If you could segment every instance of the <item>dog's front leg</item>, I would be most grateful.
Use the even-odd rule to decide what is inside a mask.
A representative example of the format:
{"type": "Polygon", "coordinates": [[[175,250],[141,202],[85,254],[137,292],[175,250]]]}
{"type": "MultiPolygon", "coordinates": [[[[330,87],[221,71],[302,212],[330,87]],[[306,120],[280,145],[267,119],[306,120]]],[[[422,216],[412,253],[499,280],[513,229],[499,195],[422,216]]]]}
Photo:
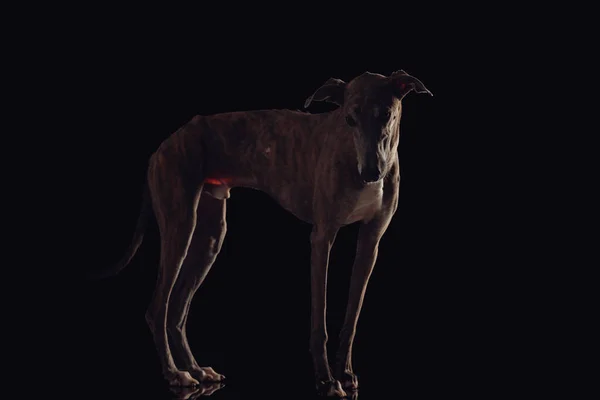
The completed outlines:
{"type": "Polygon", "coordinates": [[[367,287],[368,282],[377,259],[379,242],[389,223],[393,212],[388,211],[378,216],[368,223],[361,226],[359,232],[355,259],[351,278],[348,301],[345,318],[340,334],[340,342],[336,357],[336,363],[334,376],[341,382],[344,389],[356,390],[358,386],[358,380],[352,369],[352,346],[360,313],[367,287]]]}
{"type": "Polygon", "coordinates": [[[318,390],[326,395],[342,397],[346,395],[342,389],[340,383],[332,378],[327,356],[326,301],[327,274],[330,250],[338,230],[325,227],[315,226],[311,234],[311,321],[310,350],[312,355],[318,390]]]}

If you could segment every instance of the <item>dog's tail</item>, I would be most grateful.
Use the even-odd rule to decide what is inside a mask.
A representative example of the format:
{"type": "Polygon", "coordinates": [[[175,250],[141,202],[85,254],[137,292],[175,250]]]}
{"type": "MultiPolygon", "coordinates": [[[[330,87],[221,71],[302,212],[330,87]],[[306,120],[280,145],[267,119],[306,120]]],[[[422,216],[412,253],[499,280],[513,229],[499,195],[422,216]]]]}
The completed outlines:
{"type": "Polygon", "coordinates": [[[93,271],[87,275],[87,280],[99,280],[115,276],[128,265],[135,255],[142,242],[147,225],[153,214],[150,193],[146,183],[144,187],[142,204],[135,231],[130,245],[125,254],[121,259],[121,260],[109,268],[98,271],[93,271]]]}

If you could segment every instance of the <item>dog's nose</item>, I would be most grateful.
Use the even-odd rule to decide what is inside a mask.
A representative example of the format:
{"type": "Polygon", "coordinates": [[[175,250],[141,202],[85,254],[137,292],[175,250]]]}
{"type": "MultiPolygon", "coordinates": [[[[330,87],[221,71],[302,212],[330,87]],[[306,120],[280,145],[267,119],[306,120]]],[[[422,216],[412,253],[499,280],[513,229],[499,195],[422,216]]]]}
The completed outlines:
{"type": "Polygon", "coordinates": [[[378,181],[381,177],[381,172],[378,167],[375,167],[371,168],[367,168],[362,170],[361,174],[361,178],[362,178],[364,182],[369,183],[378,181]]]}

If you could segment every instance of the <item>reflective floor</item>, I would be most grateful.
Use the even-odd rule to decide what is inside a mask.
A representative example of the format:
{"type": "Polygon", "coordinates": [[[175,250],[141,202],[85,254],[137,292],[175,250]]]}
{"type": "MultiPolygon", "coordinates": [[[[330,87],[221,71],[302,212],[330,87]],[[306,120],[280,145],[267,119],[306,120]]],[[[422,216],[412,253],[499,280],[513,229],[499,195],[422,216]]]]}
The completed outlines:
{"type": "MultiPolygon", "coordinates": [[[[266,399],[275,398],[298,399],[321,399],[315,388],[309,358],[302,363],[268,366],[259,360],[252,362],[248,359],[244,369],[241,362],[226,369],[227,377],[225,384],[204,384],[194,388],[170,388],[162,378],[157,365],[148,361],[135,372],[127,371],[126,366],[120,363],[115,370],[96,370],[94,379],[77,391],[81,399],[200,399],[206,397],[213,399],[266,399]]],[[[382,399],[386,398],[429,399],[445,397],[478,398],[492,398],[506,394],[507,389],[520,379],[508,371],[503,374],[488,369],[486,365],[474,365],[469,368],[457,361],[454,368],[448,368],[442,356],[441,360],[430,359],[431,365],[413,365],[412,369],[400,360],[394,362],[381,354],[381,364],[378,365],[369,360],[362,363],[357,359],[355,369],[358,375],[360,388],[356,393],[349,393],[348,399],[382,399]]],[[[62,390],[63,398],[74,398],[62,390]]],[[[123,362],[130,362],[129,357],[124,357],[123,362]]]]}
{"type": "MultiPolygon", "coordinates": [[[[225,385],[204,385],[195,389],[171,390],[162,376],[152,337],[144,316],[157,277],[150,262],[143,266],[145,255],[119,278],[94,285],[72,285],[64,309],[68,321],[61,328],[68,356],[68,369],[58,371],[62,384],[47,389],[62,398],[95,399],[194,399],[206,397],[213,399],[318,399],[309,349],[310,325],[309,273],[297,266],[275,275],[275,265],[262,274],[266,277],[276,277],[278,285],[268,284],[253,276],[259,271],[240,268],[232,274],[235,265],[217,265],[214,272],[196,295],[189,314],[187,334],[191,349],[200,366],[210,366],[227,377],[225,385]]],[[[484,285],[476,290],[456,280],[428,279],[424,271],[392,281],[383,272],[373,278],[359,322],[353,350],[353,366],[359,382],[359,391],[350,397],[363,399],[429,399],[446,397],[485,398],[513,397],[512,388],[530,380],[531,369],[522,339],[519,320],[509,322],[503,310],[495,306],[495,295],[486,295],[484,285]]],[[[329,339],[328,343],[330,364],[334,361],[338,333],[344,320],[345,294],[350,274],[340,269],[348,262],[337,262],[332,268],[327,316],[329,339]]],[[[396,270],[382,261],[384,272],[396,270]]]]}
{"type": "MultiPolygon", "coordinates": [[[[211,399],[264,399],[268,398],[307,399],[320,399],[325,397],[318,395],[310,381],[303,381],[293,382],[293,378],[286,380],[280,378],[250,381],[231,379],[225,384],[205,384],[195,388],[169,388],[160,381],[146,382],[140,379],[136,383],[106,382],[90,385],[89,389],[81,392],[82,398],[91,399],[136,399],[140,398],[155,399],[197,399],[210,396],[211,399]]],[[[433,382],[428,385],[416,385],[410,382],[402,383],[402,379],[398,379],[396,383],[388,380],[381,382],[372,382],[367,379],[358,391],[348,394],[347,399],[368,399],[397,398],[401,397],[410,398],[428,398],[455,393],[462,394],[451,390],[445,385],[433,382]]]]}

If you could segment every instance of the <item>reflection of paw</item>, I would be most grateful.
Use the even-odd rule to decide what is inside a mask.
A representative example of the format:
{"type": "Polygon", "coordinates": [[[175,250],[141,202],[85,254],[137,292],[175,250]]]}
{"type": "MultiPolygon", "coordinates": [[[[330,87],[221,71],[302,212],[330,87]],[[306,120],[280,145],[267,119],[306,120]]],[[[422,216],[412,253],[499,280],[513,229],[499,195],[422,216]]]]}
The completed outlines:
{"type": "Polygon", "coordinates": [[[178,388],[174,387],[170,389],[174,395],[174,399],[179,400],[194,400],[201,396],[210,396],[216,391],[226,386],[222,383],[201,383],[195,387],[191,388],[185,387],[187,388],[180,387],[178,388]]]}
{"type": "Polygon", "coordinates": [[[222,389],[222,388],[226,385],[221,382],[215,382],[211,383],[201,383],[199,387],[199,392],[197,396],[209,396],[211,395],[218,390],[222,389]]]}
{"type": "Polygon", "coordinates": [[[190,374],[186,371],[177,371],[168,375],[167,378],[170,386],[179,387],[192,387],[200,383],[196,379],[192,378],[190,374]]]}
{"type": "Polygon", "coordinates": [[[347,371],[342,373],[338,376],[339,381],[340,381],[343,388],[350,391],[354,391],[358,389],[358,381],[357,377],[353,372],[347,371]]]}
{"type": "Polygon", "coordinates": [[[225,376],[217,373],[210,367],[199,367],[197,368],[193,368],[189,370],[192,376],[200,382],[207,382],[205,383],[214,382],[221,382],[225,380],[225,376]]]}
{"type": "Polygon", "coordinates": [[[335,380],[331,380],[327,381],[317,381],[317,390],[318,394],[322,396],[333,397],[337,397],[341,398],[347,396],[346,392],[343,389],[339,381],[335,380]]]}

